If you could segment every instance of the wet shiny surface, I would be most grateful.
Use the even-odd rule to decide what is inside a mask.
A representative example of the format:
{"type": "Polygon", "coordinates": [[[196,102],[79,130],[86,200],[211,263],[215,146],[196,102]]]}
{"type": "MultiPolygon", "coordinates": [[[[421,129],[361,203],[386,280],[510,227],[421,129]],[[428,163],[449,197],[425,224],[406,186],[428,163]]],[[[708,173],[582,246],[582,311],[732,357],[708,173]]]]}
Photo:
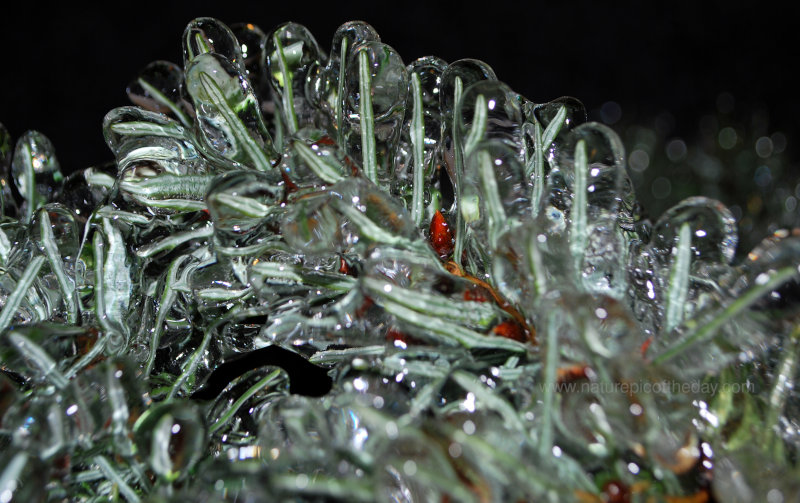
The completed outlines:
{"type": "MultiPolygon", "coordinates": [[[[609,126],[587,121],[584,107],[571,97],[538,104],[515,93],[483,61],[424,58],[408,65],[363,22],[340,27],[327,59],[305,27],[287,23],[269,34],[246,24],[232,30],[215,19],[192,20],[184,34],[184,70],[163,62],[148,66],[127,91],[136,105],[109,111],[102,131],[116,163],[63,178],[50,140],[31,131],[15,143],[0,129],[4,216],[0,225],[0,439],[0,501],[124,499],[130,501],[240,500],[445,501],[625,501],[633,497],[686,501],[729,501],[733,485],[741,501],[792,501],[797,498],[799,331],[797,327],[800,238],[794,230],[777,232],[738,261],[735,213],[705,196],[686,199],[650,222],[641,216],[630,176],[642,162],[640,154],[626,158],[622,140],[609,126]]],[[[769,144],[761,140],[757,155],[772,156],[769,144]]],[[[720,133],[721,146],[731,145],[730,132],[720,133]]],[[[682,156],[677,143],[667,153],[682,156]]]]}

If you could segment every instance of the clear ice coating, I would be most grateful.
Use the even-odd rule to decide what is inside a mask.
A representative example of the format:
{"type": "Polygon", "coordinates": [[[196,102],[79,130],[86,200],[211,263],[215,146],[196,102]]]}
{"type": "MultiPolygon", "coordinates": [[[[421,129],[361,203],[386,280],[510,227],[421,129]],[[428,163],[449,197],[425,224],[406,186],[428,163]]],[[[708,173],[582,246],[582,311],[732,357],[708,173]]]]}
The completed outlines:
{"type": "Polygon", "coordinates": [[[228,59],[216,53],[202,53],[193,58],[186,70],[186,86],[196,108],[198,132],[207,155],[217,157],[236,164],[264,171],[270,168],[275,155],[272,149],[272,141],[263,119],[258,102],[251,85],[238,67],[228,59]]]}
{"type": "Polygon", "coordinates": [[[148,166],[159,171],[176,175],[195,174],[202,173],[207,170],[205,161],[200,155],[193,142],[194,138],[190,130],[164,115],[137,107],[119,107],[109,112],[104,118],[103,129],[106,142],[116,157],[117,170],[121,172],[132,166],[148,166]]]}
{"type": "Polygon", "coordinates": [[[193,20],[188,24],[183,34],[184,69],[188,68],[190,63],[200,55],[208,53],[216,54],[226,59],[240,71],[246,70],[241,44],[232,31],[228,26],[216,19],[208,17],[201,17],[193,20]]]}
{"type": "Polygon", "coordinates": [[[214,230],[214,248],[217,254],[237,253],[229,248],[238,249],[257,246],[272,235],[269,229],[271,219],[274,226],[280,206],[281,188],[274,184],[266,174],[251,170],[249,171],[231,171],[220,175],[211,181],[209,190],[205,197],[214,230]]]}
{"type": "Polygon", "coordinates": [[[438,209],[438,201],[441,196],[435,186],[435,178],[439,173],[442,152],[440,142],[442,115],[439,108],[439,97],[442,81],[442,75],[447,66],[447,62],[432,56],[418,58],[407,66],[409,77],[409,92],[407,100],[405,118],[395,160],[393,193],[402,196],[410,208],[416,224],[420,225],[426,214],[425,207],[433,205],[432,209],[438,209]]]}
{"type": "Polygon", "coordinates": [[[266,91],[264,79],[266,77],[262,73],[262,67],[265,55],[264,54],[267,36],[259,27],[250,23],[234,23],[230,27],[239,44],[246,72],[246,76],[253,86],[256,93],[260,95],[266,91]]]}
{"type": "Polygon", "coordinates": [[[321,188],[328,184],[340,181],[344,178],[346,170],[352,174],[356,169],[356,165],[324,130],[309,128],[304,128],[287,140],[280,168],[282,172],[283,181],[291,188],[321,188]]]}
{"type": "Polygon", "coordinates": [[[53,145],[47,137],[36,131],[27,131],[17,142],[14,150],[11,168],[11,173],[16,189],[21,197],[21,211],[23,215],[22,221],[29,222],[33,215],[34,211],[44,204],[56,189],[58,184],[63,178],[53,145]]]}
{"type": "Polygon", "coordinates": [[[553,125],[559,128],[552,138],[549,138],[550,142],[546,142],[545,148],[549,149],[561,132],[566,133],[587,121],[587,115],[585,107],[581,101],[573,97],[565,96],[542,104],[526,103],[524,111],[527,119],[533,124],[539,124],[540,127],[545,130],[553,125]]]}
{"type": "Polygon", "coordinates": [[[573,269],[578,280],[582,282],[587,291],[621,297],[626,288],[625,270],[627,247],[627,241],[619,222],[619,203],[625,196],[625,164],[623,147],[617,135],[606,126],[596,123],[585,123],[564,136],[564,140],[547,178],[548,195],[542,200],[543,206],[537,213],[551,234],[565,234],[569,241],[569,252],[573,260],[573,269]]]}
{"type": "Polygon", "coordinates": [[[518,96],[506,85],[498,81],[479,81],[465,89],[454,117],[458,124],[461,146],[466,156],[470,155],[476,142],[485,139],[491,139],[501,141],[513,150],[522,154],[522,113],[517,100],[518,96]]]}
{"type": "Polygon", "coordinates": [[[733,260],[738,239],[736,232],[736,222],[731,212],[720,202],[701,197],[691,197],[671,208],[658,219],[653,228],[650,246],[654,254],[667,255],[673,254],[680,245],[680,234],[684,225],[688,225],[690,238],[690,257],[692,261],[692,269],[696,270],[702,265],[727,265],[733,260]]]}
{"type": "Polygon", "coordinates": [[[347,63],[347,70],[344,74],[345,81],[343,89],[345,96],[342,102],[343,134],[346,151],[361,164],[366,177],[372,181],[384,183],[391,180],[395,156],[403,122],[408,92],[408,72],[400,56],[388,45],[378,42],[365,42],[353,48],[347,63]]]}
{"type": "Polygon", "coordinates": [[[800,230],[779,230],[738,260],[736,224],[731,211],[715,200],[692,196],[650,221],[642,219],[617,133],[587,120],[584,104],[570,96],[537,103],[514,92],[482,61],[422,57],[408,64],[364,21],[347,22],[336,31],[328,57],[305,27],[288,22],[267,33],[251,23],[228,26],[213,18],[197,18],[183,32],[183,66],[158,60],[136,74],[126,90],[133,105],[110,110],[102,126],[112,161],[62,175],[53,147],[43,134],[30,130],[15,142],[0,124],[0,478],[0,501],[310,501],[785,502],[798,500],[800,445],[800,230]]]}
{"type": "Polygon", "coordinates": [[[184,97],[183,71],[181,67],[168,61],[155,61],[146,66],[136,78],[128,85],[127,94],[131,102],[144,109],[169,115],[177,119],[185,126],[191,126],[191,115],[194,111],[184,97]]]}
{"type": "Polygon", "coordinates": [[[302,123],[307,125],[315,112],[305,97],[305,84],[308,74],[315,65],[319,65],[323,59],[321,51],[312,34],[303,26],[296,23],[285,23],[277,28],[267,37],[264,52],[265,61],[264,65],[269,76],[268,80],[275,95],[275,101],[281,111],[286,134],[294,134],[302,123]]]}
{"type": "Polygon", "coordinates": [[[194,404],[175,401],[159,404],[150,408],[139,417],[134,425],[133,430],[140,455],[157,475],[169,481],[175,480],[186,475],[188,470],[202,458],[207,442],[207,430],[204,418],[199,407],[194,404]]]}
{"type": "Polygon", "coordinates": [[[373,27],[362,21],[349,21],[340,26],[335,32],[332,42],[330,55],[325,66],[319,65],[310,72],[306,85],[306,94],[314,107],[321,111],[322,118],[316,125],[320,126],[326,124],[335,132],[334,136],[339,144],[343,145],[343,133],[344,121],[343,110],[345,94],[344,88],[346,81],[345,74],[347,63],[355,48],[365,42],[380,42],[380,37],[373,27]]]}
{"type": "Polygon", "coordinates": [[[441,134],[441,147],[444,151],[445,164],[453,184],[458,188],[460,171],[463,167],[463,153],[460,146],[465,139],[460,138],[461,124],[454,124],[455,117],[464,91],[471,85],[485,80],[496,81],[495,73],[489,65],[479,60],[469,59],[462,59],[449,64],[442,75],[439,90],[439,105],[443,119],[441,134]]]}
{"type": "Polygon", "coordinates": [[[496,247],[500,235],[529,214],[529,187],[516,151],[498,138],[479,142],[471,148],[465,164],[460,211],[467,227],[479,243],[487,243],[490,250],[496,247]]]}

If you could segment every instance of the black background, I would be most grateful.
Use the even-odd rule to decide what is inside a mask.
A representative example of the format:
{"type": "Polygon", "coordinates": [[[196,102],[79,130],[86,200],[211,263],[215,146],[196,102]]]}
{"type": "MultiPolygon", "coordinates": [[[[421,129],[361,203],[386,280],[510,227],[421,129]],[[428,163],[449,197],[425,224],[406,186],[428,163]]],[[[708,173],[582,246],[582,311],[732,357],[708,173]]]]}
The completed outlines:
{"type": "Polygon", "coordinates": [[[733,94],[738,108],[759,107],[768,114],[771,128],[787,133],[791,156],[796,159],[798,103],[795,68],[800,62],[796,7],[779,7],[777,2],[746,2],[703,1],[658,5],[654,2],[502,2],[490,0],[479,8],[462,3],[347,2],[309,3],[297,0],[261,2],[119,2],[97,9],[66,2],[51,7],[37,2],[20,3],[0,14],[0,120],[15,138],[28,129],[38,129],[53,140],[64,171],[73,171],[111,158],[102,140],[101,124],[104,114],[113,107],[128,104],[124,88],[143,66],[157,58],[181,62],[180,44],[183,28],[195,16],[214,16],[227,23],[252,22],[266,31],[289,19],[307,25],[326,52],[335,29],[346,20],[361,19],[370,22],[407,63],[429,53],[451,61],[466,57],[479,58],[491,64],[500,79],[533,101],[540,102],[567,94],[581,98],[591,112],[610,99],[621,104],[625,120],[631,122],[668,110],[675,118],[675,135],[690,131],[701,114],[712,110],[721,91],[733,94]]]}

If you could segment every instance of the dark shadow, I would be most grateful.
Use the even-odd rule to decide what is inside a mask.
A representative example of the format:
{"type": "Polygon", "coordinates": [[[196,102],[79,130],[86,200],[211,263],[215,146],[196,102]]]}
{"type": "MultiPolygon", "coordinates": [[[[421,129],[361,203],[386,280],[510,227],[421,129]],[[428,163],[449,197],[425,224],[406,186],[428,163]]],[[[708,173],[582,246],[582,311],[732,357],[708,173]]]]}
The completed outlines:
{"type": "Polygon", "coordinates": [[[326,395],[332,388],[332,380],[325,369],[311,363],[304,357],[292,351],[276,346],[268,346],[229,359],[214,370],[207,379],[203,386],[191,395],[191,399],[206,400],[211,400],[217,397],[231,381],[249,371],[264,366],[275,366],[284,369],[290,377],[290,393],[307,396],[317,397],[326,395]]]}

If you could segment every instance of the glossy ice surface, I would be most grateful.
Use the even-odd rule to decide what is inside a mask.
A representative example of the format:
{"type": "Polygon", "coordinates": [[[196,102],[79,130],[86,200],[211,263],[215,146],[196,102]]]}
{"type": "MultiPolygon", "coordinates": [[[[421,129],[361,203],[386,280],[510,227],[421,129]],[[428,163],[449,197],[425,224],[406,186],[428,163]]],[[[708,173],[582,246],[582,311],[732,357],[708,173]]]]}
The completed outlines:
{"type": "Polygon", "coordinates": [[[700,196],[684,200],[651,223],[639,215],[621,140],[607,126],[587,121],[584,106],[572,97],[537,104],[514,92],[482,61],[464,59],[450,64],[430,55],[407,64],[366,22],[351,22],[339,27],[328,56],[305,27],[289,22],[268,33],[248,23],[229,27],[211,17],[192,20],[183,35],[184,65],[154,61],[126,89],[133,104],[109,111],[102,129],[114,162],[63,176],[52,145],[44,135],[32,130],[14,142],[0,129],[0,501],[311,501],[788,502],[800,499],[799,290],[800,232],[781,230],[736,262],[736,219],[721,203],[700,196]]]}

